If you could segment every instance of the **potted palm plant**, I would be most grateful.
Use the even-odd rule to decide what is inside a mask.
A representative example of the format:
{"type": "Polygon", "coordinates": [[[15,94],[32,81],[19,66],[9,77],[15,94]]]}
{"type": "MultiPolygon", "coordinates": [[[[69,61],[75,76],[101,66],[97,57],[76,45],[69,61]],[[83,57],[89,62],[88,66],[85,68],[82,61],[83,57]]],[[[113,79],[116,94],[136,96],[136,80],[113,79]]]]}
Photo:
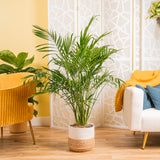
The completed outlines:
{"type": "Polygon", "coordinates": [[[156,19],[159,26],[160,26],[160,1],[155,1],[157,2],[153,2],[149,10],[150,16],[146,17],[151,19],[154,18],[156,19]]]}
{"type": "Polygon", "coordinates": [[[89,33],[88,31],[92,23],[95,19],[95,17],[92,17],[89,22],[85,29],[81,31],[77,42],[75,37],[73,34],[69,35],[68,34],[63,38],[55,32],[44,29],[38,26],[34,26],[34,34],[39,37],[48,41],[50,43],[41,44],[37,46],[37,50],[41,52],[49,52],[51,59],[50,63],[54,63],[57,69],[51,69],[45,68],[46,72],[41,73],[37,74],[33,77],[33,80],[44,80],[42,84],[40,92],[36,94],[46,93],[46,92],[58,94],[62,98],[65,100],[66,104],[70,107],[74,114],[75,120],[75,124],[69,126],[69,135],[68,142],[70,150],[75,151],[86,151],[92,149],[94,146],[94,124],[88,123],[92,110],[97,99],[103,88],[107,83],[115,86],[120,86],[121,80],[118,78],[114,78],[109,70],[103,66],[105,61],[111,59],[111,55],[117,52],[118,50],[111,48],[107,45],[99,46],[99,43],[102,38],[106,37],[109,33],[105,33],[97,37],[89,33]]]}
{"type": "MultiPolygon", "coordinates": [[[[27,60],[28,54],[29,53],[24,52],[20,52],[17,56],[12,52],[9,50],[3,50],[1,51],[0,52],[0,60],[1,60],[5,63],[0,65],[0,74],[8,74],[20,72],[27,72],[34,73],[39,72],[42,70],[31,67],[28,67],[28,65],[32,64],[32,63],[34,60],[34,56],[28,59],[27,60]]],[[[27,129],[27,122],[23,122],[23,123],[16,124],[9,126],[9,129],[11,133],[21,133],[26,131],[27,129]]],[[[38,102],[31,97],[31,98],[28,99],[28,102],[33,104],[34,106],[34,103],[38,104],[38,102]]],[[[34,116],[37,116],[38,112],[35,108],[34,111],[34,116]]]]}

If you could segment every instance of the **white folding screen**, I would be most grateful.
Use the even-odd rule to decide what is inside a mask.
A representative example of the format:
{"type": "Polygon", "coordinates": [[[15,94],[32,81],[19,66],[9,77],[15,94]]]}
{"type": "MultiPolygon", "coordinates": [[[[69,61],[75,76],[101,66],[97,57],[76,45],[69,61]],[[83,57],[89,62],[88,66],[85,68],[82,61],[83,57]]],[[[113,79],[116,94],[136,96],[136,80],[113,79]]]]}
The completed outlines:
{"type": "Polygon", "coordinates": [[[141,52],[142,56],[141,57],[141,69],[144,70],[160,69],[160,62],[159,64],[160,58],[160,29],[157,24],[155,19],[151,19],[145,20],[146,16],[147,14],[148,16],[148,9],[150,8],[151,4],[151,2],[155,2],[153,0],[149,0],[147,1],[143,0],[142,7],[142,27],[144,29],[141,29],[141,41],[142,39],[141,47],[142,51],[141,52]]]}
{"type": "MultiPolygon", "coordinates": [[[[121,50],[118,53],[113,56],[114,62],[107,62],[106,64],[110,69],[114,71],[115,75],[116,76],[121,78],[125,80],[129,78],[132,70],[132,1],[128,0],[112,0],[110,1],[106,0],[105,2],[104,0],[103,25],[104,31],[112,31],[112,33],[104,41],[105,44],[109,44],[113,46],[113,47],[121,50]]],[[[102,95],[102,99],[104,110],[104,126],[125,127],[123,120],[122,112],[115,113],[114,108],[114,99],[116,92],[116,88],[106,86],[103,91],[102,95]]]]}
{"type": "MultiPolygon", "coordinates": [[[[96,35],[100,34],[107,31],[113,31],[101,44],[108,44],[117,49],[121,49],[118,54],[113,56],[114,62],[111,61],[106,63],[105,66],[109,68],[113,71],[114,75],[121,78],[125,80],[129,79],[132,71],[137,69],[144,70],[154,70],[160,68],[160,62],[159,64],[160,56],[159,52],[160,50],[160,32],[155,20],[145,20],[145,18],[148,14],[148,10],[153,0],[83,0],[48,0],[48,16],[49,30],[55,30],[62,35],[65,35],[67,33],[74,33],[75,35],[79,35],[80,30],[84,28],[88,22],[90,18],[94,15],[100,15],[96,18],[98,19],[93,25],[90,31],[96,35]]],[[[126,127],[123,120],[122,112],[115,113],[114,108],[114,99],[116,91],[116,88],[106,86],[103,90],[94,108],[90,121],[94,123],[97,126],[108,126],[124,128],[126,127]]],[[[50,96],[51,104],[50,102],[51,114],[51,127],[60,128],[67,128],[68,124],[74,123],[74,118],[70,108],[66,105],[64,101],[57,96],[52,95],[50,96]]],[[[50,69],[54,68],[54,64],[50,64],[50,69]]]]}

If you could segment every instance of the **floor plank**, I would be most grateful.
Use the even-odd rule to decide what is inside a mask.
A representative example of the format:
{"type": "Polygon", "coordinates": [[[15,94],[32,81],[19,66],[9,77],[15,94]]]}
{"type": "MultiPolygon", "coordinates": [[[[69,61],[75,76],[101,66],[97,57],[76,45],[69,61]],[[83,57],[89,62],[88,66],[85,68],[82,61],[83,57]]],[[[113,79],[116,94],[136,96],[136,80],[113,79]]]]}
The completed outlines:
{"type": "Polygon", "coordinates": [[[128,130],[119,129],[111,128],[96,128],[96,144],[95,148],[91,151],[82,153],[77,153],[69,151],[67,141],[67,131],[63,130],[50,129],[49,127],[34,127],[33,129],[35,133],[36,145],[32,145],[32,138],[29,130],[23,134],[11,134],[8,132],[8,128],[4,128],[4,137],[0,141],[0,160],[42,160],[47,160],[49,159],[56,160],[107,160],[108,159],[121,160],[127,159],[125,160],[143,160],[160,159],[160,133],[149,133],[148,139],[145,150],[142,150],[141,148],[143,140],[143,133],[138,132],[134,135],[128,130]]]}

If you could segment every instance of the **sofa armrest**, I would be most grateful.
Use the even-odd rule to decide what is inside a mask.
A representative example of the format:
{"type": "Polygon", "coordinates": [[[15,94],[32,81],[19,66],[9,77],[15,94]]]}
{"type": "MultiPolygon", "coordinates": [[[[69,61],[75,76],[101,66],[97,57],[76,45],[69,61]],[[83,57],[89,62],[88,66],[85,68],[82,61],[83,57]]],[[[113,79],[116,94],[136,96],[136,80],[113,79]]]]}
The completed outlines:
{"type": "Polygon", "coordinates": [[[135,87],[127,87],[125,90],[123,100],[123,114],[124,120],[127,125],[129,128],[130,129],[134,131],[138,131],[141,130],[141,121],[143,108],[143,104],[144,94],[143,90],[140,89],[135,87]]]}

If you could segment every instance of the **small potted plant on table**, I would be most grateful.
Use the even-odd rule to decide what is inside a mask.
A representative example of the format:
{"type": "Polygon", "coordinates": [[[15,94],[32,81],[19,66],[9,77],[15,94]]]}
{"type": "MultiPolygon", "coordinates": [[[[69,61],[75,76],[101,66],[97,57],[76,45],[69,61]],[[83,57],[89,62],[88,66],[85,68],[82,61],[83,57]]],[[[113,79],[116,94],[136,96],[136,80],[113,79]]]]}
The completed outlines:
{"type": "Polygon", "coordinates": [[[43,52],[48,52],[53,56],[50,62],[54,63],[57,67],[57,69],[51,69],[45,68],[46,72],[34,75],[33,80],[45,80],[42,85],[40,93],[46,93],[46,92],[59,94],[65,101],[67,105],[71,108],[74,114],[75,120],[75,124],[69,126],[69,135],[68,142],[70,150],[75,151],[86,151],[92,149],[94,146],[94,124],[88,124],[88,121],[95,103],[101,91],[106,83],[116,86],[120,86],[121,80],[118,78],[114,78],[108,70],[103,65],[105,61],[110,59],[112,54],[116,53],[118,50],[111,48],[107,45],[99,46],[99,41],[110,33],[105,33],[97,37],[95,37],[91,34],[88,31],[95,17],[92,17],[89,22],[85,29],[80,32],[79,40],[77,41],[73,34],[69,35],[68,34],[63,38],[55,32],[46,30],[38,26],[34,26],[34,34],[39,37],[43,39],[49,40],[49,46],[47,43],[37,46],[38,51],[43,52]]]}

